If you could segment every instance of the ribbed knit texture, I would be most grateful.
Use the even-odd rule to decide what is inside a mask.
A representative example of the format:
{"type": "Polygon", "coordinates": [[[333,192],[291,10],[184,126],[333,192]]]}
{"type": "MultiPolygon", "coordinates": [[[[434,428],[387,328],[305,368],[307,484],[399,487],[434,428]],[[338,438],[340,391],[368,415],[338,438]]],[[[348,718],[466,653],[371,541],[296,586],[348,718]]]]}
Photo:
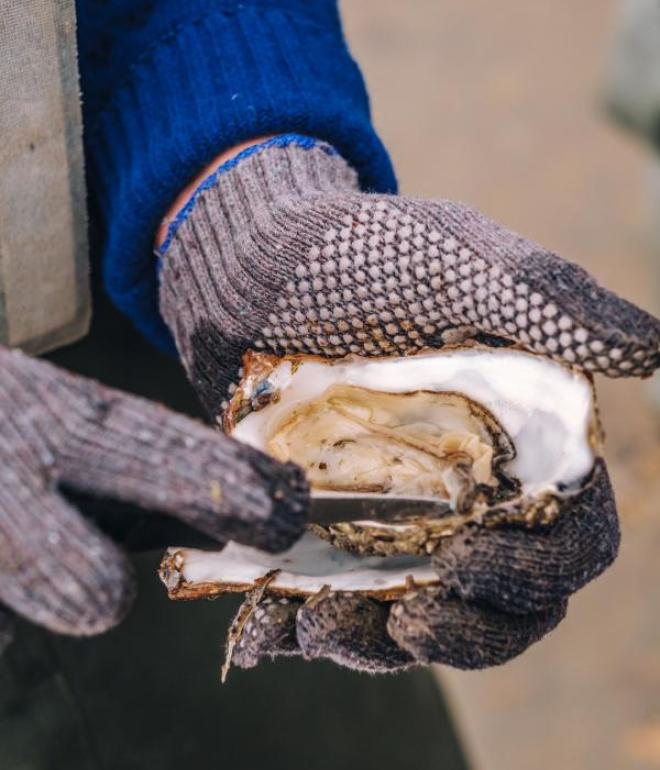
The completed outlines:
{"type": "MultiPolygon", "coordinates": [[[[284,465],[205,426],[148,401],[108,389],[98,383],[72,375],[47,363],[0,347],[0,605],[54,631],[82,635],[102,632],[122,619],[133,598],[132,576],[127,558],[111,540],[99,532],[60,494],[60,485],[92,495],[136,504],[147,510],[160,510],[219,541],[233,539],[271,551],[284,550],[296,540],[305,526],[308,491],[301,470],[292,464],[284,465]]],[[[0,648],[6,633],[6,621],[0,608],[0,648]]]]}
{"type": "Polygon", "coordinates": [[[103,266],[106,287],[114,301],[146,335],[161,346],[171,349],[171,336],[158,314],[155,263],[152,257],[154,234],[167,208],[188,180],[223,150],[252,137],[293,131],[327,140],[345,156],[358,172],[362,189],[386,192],[395,190],[395,181],[389,158],[372,127],[365,85],[343,39],[335,0],[249,0],[243,3],[230,0],[161,0],[154,2],[78,0],[79,41],[89,187],[103,225],[103,266]]]}
{"type": "Polygon", "coordinates": [[[211,416],[216,418],[240,367],[242,354],[261,340],[263,331],[299,261],[306,258],[306,237],[320,239],[327,226],[326,218],[309,209],[315,201],[345,200],[358,192],[357,175],[332,147],[293,136],[279,138],[260,146],[257,152],[246,151],[243,158],[228,164],[228,170],[214,175],[191,200],[190,212],[174,225],[164,246],[160,287],[161,310],[174,335],[179,352],[193,385],[211,416]]]}

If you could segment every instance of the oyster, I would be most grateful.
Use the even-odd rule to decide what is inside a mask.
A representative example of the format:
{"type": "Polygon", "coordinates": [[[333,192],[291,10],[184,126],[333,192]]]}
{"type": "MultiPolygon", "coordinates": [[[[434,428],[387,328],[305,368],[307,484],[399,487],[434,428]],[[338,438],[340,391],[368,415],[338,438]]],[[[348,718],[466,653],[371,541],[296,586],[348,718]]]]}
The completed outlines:
{"type": "Polygon", "coordinates": [[[602,445],[592,382],[587,376],[548,359],[515,349],[476,346],[421,353],[401,358],[350,358],[331,360],[310,356],[276,356],[251,352],[244,360],[244,376],[224,416],[224,428],[235,437],[283,461],[294,461],[305,469],[314,497],[389,495],[442,501],[439,514],[382,521],[362,520],[323,526],[311,524],[308,533],[285,554],[270,555],[232,543],[217,554],[170,548],[160,571],[172,598],[193,598],[231,591],[246,591],[267,583],[268,593],[308,596],[327,586],[334,590],[351,590],[382,598],[394,598],[412,586],[438,583],[429,561],[440,539],[471,523],[492,527],[504,523],[525,526],[549,524],[566,509],[565,502],[585,488],[602,445]]]}

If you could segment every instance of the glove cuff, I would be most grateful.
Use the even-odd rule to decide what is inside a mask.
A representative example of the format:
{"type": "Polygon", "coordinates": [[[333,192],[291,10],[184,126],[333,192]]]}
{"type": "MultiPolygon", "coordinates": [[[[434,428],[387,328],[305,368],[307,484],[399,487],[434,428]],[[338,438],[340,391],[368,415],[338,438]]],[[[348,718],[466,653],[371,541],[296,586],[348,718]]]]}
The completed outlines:
{"type": "Polygon", "coordinates": [[[235,237],[256,223],[271,223],[277,206],[285,207],[288,202],[295,206],[296,199],[317,195],[360,191],[357,174],[331,145],[313,138],[294,134],[275,136],[262,143],[250,147],[225,163],[203,181],[170,225],[164,242],[157,251],[161,259],[165,256],[175,238],[184,246],[195,223],[201,222],[205,217],[204,209],[222,214],[222,220],[214,220],[209,223],[222,237],[230,234],[235,237]],[[187,220],[192,220],[189,228],[183,227],[187,220]]]}
{"type": "Polygon", "coordinates": [[[273,310],[273,289],[286,283],[291,273],[291,261],[297,264],[299,244],[291,244],[292,239],[299,240],[297,229],[301,224],[308,230],[322,226],[311,217],[299,217],[316,198],[346,197],[359,191],[358,175],[331,145],[300,135],[282,135],[249,148],[222,166],[202,183],[172,224],[160,252],[160,310],[175,339],[176,346],[194,386],[211,415],[217,417],[223,406],[222,401],[231,391],[230,382],[219,382],[218,369],[238,369],[243,351],[259,336],[252,324],[273,310]],[[219,354],[223,357],[222,368],[218,361],[219,354]]]}

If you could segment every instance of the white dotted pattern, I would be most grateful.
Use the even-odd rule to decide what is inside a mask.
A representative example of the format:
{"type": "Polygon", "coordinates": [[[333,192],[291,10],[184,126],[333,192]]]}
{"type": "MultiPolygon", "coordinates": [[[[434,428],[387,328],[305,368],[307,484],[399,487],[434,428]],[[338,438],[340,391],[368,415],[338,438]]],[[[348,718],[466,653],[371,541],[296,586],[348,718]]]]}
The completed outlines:
{"type": "Polygon", "coordinates": [[[517,279],[501,253],[491,264],[454,236],[441,232],[441,228],[417,221],[384,200],[366,199],[355,214],[344,215],[340,228],[330,227],[319,244],[310,247],[307,264],[299,264],[265,325],[255,346],[281,351],[343,356],[350,353],[374,355],[411,353],[429,344],[436,345],[449,341],[457,326],[515,339],[536,352],[594,371],[603,371],[613,376],[644,371],[643,353],[637,366],[632,361],[621,361],[622,349],[608,349],[542,294],[517,279]]]}

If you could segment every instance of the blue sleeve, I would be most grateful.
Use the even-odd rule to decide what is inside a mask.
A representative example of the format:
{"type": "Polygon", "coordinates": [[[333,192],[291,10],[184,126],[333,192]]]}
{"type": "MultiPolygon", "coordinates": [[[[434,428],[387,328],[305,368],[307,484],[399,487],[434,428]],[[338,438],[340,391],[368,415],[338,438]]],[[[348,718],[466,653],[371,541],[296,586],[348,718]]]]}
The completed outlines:
{"type": "Polygon", "coordinates": [[[181,188],[218,153],[242,141],[267,134],[296,132],[320,138],[332,144],[358,171],[364,190],[394,192],[396,184],[389,158],[371,124],[368,99],[361,75],[345,44],[335,0],[87,0],[77,0],[78,32],[88,178],[92,210],[99,217],[103,235],[102,261],[106,288],[116,305],[156,344],[173,350],[170,334],[159,315],[156,267],[152,244],[159,222],[181,188]]]}

